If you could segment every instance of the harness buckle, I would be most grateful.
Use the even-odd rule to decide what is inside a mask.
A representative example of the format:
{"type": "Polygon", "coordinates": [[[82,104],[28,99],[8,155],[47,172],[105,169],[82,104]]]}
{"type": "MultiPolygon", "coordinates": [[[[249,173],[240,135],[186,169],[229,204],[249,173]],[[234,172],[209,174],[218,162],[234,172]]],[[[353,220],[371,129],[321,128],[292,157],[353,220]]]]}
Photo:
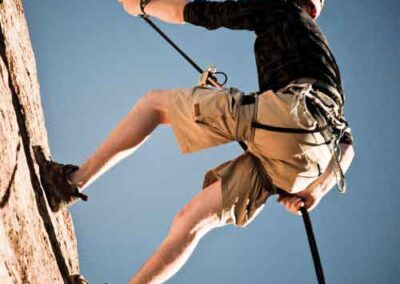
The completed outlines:
{"type": "Polygon", "coordinates": [[[209,78],[210,79],[214,79],[212,80],[216,81],[216,79],[214,75],[217,73],[217,69],[215,65],[213,64],[212,64],[208,66],[207,70],[203,72],[200,76],[200,78],[197,85],[201,87],[204,87],[211,86],[209,78]]]}

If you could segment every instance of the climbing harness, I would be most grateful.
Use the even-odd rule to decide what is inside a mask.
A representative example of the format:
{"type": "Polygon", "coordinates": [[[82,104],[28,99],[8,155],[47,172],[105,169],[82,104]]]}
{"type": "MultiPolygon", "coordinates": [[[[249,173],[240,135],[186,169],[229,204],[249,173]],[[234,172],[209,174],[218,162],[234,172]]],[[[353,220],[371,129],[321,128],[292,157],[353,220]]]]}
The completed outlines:
{"type": "MultiPolygon", "coordinates": [[[[313,109],[317,122],[317,126],[313,129],[290,128],[274,126],[255,122],[252,123],[252,127],[268,131],[291,134],[307,134],[320,133],[326,142],[317,145],[327,144],[332,154],[334,164],[333,169],[337,182],[337,188],[340,193],[346,193],[346,187],[345,176],[339,162],[341,159],[341,155],[339,143],[345,132],[348,127],[348,125],[344,118],[339,116],[337,106],[332,99],[331,99],[318,89],[319,88],[332,92],[334,90],[329,90],[329,86],[325,86],[325,84],[316,82],[310,83],[295,82],[290,83],[285,87],[286,91],[293,92],[293,93],[300,92],[304,95],[307,106],[313,109]]],[[[249,94],[240,104],[255,104],[255,97],[249,94]]]]}
{"type": "MultiPolygon", "coordinates": [[[[216,68],[212,64],[205,72],[184,52],[155,24],[149,19],[149,15],[145,13],[145,7],[151,0],[140,0],[140,6],[142,13],[141,18],[146,22],[162,37],[187,61],[201,74],[199,85],[211,85],[220,89],[224,86],[228,78],[226,74],[222,72],[216,72],[216,68]],[[225,78],[222,84],[218,82],[215,75],[222,74],[225,78]]],[[[303,219],[313,260],[316,273],[319,284],[326,284],[324,277],[323,270],[315,237],[312,227],[311,219],[306,208],[302,207],[300,210],[302,214],[303,219]]],[[[308,133],[323,132],[332,126],[327,124],[313,130],[309,130],[290,128],[284,128],[256,123],[252,123],[254,127],[260,128],[271,131],[291,133],[308,133]]],[[[247,104],[255,102],[255,98],[251,96],[246,96],[246,99],[242,101],[242,104],[247,104]]],[[[276,192],[281,195],[289,195],[286,191],[276,188],[276,192]]],[[[239,141],[241,147],[245,152],[247,149],[247,145],[243,142],[239,141]]]]}

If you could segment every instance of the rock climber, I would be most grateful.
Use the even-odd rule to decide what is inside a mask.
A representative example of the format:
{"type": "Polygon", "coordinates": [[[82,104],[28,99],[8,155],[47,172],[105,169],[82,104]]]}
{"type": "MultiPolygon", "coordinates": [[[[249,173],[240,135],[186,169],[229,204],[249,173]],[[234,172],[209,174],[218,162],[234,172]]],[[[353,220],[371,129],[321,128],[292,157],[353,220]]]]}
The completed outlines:
{"type": "Polygon", "coordinates": [[[112,131],[102,145],[81,165],[63,164],[52,161],[41,167],[43,184],[50,207],[55,211],[78,200],[88,198],[81,192],[105,171],[135,151],[159,125],[170,125],[181,151],[186,154],[234,141],[245,143],[248,151],[210,170],[206,173],[201,191],[177,213],[167,236],[158,248],[131,280],[130,284],[162,283],[172,277],[186,262],[202,237],[213,229],[232,224],[238,227],[245,227],[257,216],[271,195],[281,192],[286,192],[277,199],[289,212],[299,215],[299,208],[305,206],[310,212],[337,183],[341,191],[345,190],[344,176],[354,156],[352,133],[344,115],[344,94],[339,68],[324,36],[316,22],[324,5],[324,0],[248,0],[219,2],[195,0],[118,0],[126,12],[133,16],[148,15],[173,24],[188,23],[211,30],[222,28],[252,31],[256,36],[254,48],[258,75],[259,89],[249,94],[233,87],[218,89],[206,85],[165,90],[153,89],[146,93],[112,131]]]}

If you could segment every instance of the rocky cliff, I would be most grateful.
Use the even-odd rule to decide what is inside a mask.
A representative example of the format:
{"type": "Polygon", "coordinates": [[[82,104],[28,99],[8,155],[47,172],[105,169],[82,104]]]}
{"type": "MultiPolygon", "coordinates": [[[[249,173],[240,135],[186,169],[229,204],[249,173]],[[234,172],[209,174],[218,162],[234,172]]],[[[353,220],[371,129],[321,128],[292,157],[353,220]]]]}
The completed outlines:
{"type": "Polygon", "coordinates": [[[70,275],[79,273],[77,247],[72,220],[68,211],[64,209],[54,215],[48,207],[40,182],[39,170],[34,157],[32,149],[33,145],[41,145],[45,151],[46,155],[50,155],[40,95],[35,62],[21,0],[0,0],[0,280],[0,284],[29,283],[70,283],[70,275]]]}

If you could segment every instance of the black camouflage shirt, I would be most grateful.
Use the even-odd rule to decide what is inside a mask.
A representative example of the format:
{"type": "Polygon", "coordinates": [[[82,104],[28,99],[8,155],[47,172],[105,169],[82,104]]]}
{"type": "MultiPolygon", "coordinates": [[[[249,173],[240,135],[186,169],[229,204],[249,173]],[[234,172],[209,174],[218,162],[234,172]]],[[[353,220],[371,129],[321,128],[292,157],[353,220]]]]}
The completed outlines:
{"type": "MultiPolygon", "coordinates": [[[[331,52],[324,36],[316,24],[309,15],[293,4],[284,0],[233,1],[215,2],[197,0],[186,5],[184,11],[184,18],[185,22],[204,27],[210,30],[222,27],[233,29],[242,29],[254,31],[256,35],[254,48],[258,73],[260,91],[277,90],[296,79],[303,78],[310,78],[319,80],[332,86],[338,90],[340,94],[343,94],[339,69],[331,52]]],[[[343,96],[333,98],[339,105],[343,105],[343,96]]]]}

